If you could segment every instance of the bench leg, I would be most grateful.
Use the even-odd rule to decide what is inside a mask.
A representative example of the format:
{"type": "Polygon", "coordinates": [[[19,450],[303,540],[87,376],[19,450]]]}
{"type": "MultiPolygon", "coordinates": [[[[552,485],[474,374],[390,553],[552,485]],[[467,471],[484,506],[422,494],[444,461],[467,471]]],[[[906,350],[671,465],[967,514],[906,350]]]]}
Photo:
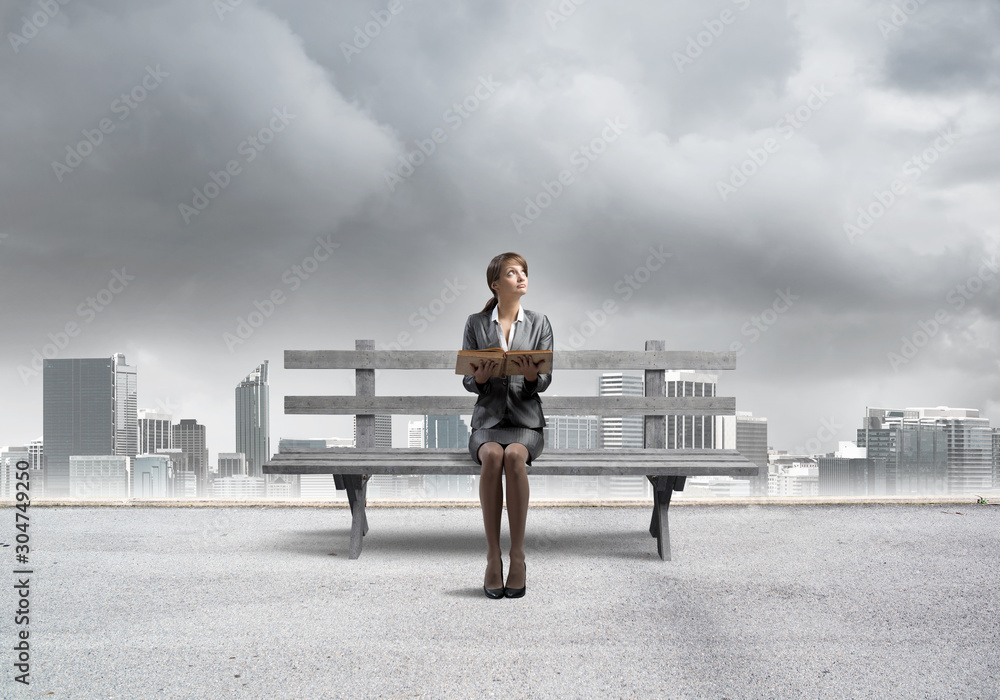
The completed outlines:
{"type": "Polygon", "coordinates": [[[657,538],[657,550],[662,560],[671,561],[668,514],[668,510],[673,490],[677,487],[676,480],[681,480],[680,487],[683,488],[683,477],[664,476],[648,477],[655,487],[653,508],[649,530],[651,536],[657,538]]]}
{"type": "Polygon", "coordinates": [[[360,475],[343,475],[343,480],[346,490],[352,514],[352,523],[350,549],[350,560],[359,558],[362,547],[362,537],[369,532],[365,510],[367,486],[367,478],[360,475]]]}

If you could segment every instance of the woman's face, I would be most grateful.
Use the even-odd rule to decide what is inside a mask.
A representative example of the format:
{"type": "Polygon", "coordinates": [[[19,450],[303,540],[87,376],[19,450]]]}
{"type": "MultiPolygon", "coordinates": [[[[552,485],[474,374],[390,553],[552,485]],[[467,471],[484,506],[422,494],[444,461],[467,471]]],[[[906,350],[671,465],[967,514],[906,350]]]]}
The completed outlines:
{"type": "Polygon", "coordinates": [[[527,275],[521,266],[514,263],[504,264],[502,268],[499,280],[493,285],[499,296],[514,297],[519,297],[526,293],[527,287],[527,275]]]}

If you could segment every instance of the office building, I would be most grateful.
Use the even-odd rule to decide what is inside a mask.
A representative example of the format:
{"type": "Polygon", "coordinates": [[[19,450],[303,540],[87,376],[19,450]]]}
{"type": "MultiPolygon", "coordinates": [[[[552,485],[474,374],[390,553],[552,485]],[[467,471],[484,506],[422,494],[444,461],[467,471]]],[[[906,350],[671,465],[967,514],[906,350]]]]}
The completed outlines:
{"type": "MultiPolygon", "coordinates": [[[[333,500],[337,499],[346,500],[346,491],[337,491],[334,477],[329,474],[301,474],[299,475],[297,497],[308,501],[321,500],[333,500]]],[[[314,448],[341,447],[351,448],[355,445],[353,439],[341,438],[317,439],[296,439],[280,438],[278,446],[279,453],[293,449],[314,448]]]]}
{"type": "MultiPolygon", "coordinates": [[[[666,448],[671,449],[722,449],[720,442],[721,438],[718,434],[718,418],[711,415],[667,415],[666,420],[666,448]]],[[[717,375],[709,373],[692,371],[666,371],[665,376],[667,397],[716,397],[717,375]]]]}
{"type": "MultiPolygon", "coordinates": [[[[412,498],[424,492],[424,484],[422,475],[397,475],[381,474],[371,476],[368,481],[367,494],[368,498],[375,498],[399,500],[412,498]]],[[[384,447],[391,448],[392,444],[391,431],[392,426],[391,415],[375,415],[375,447],[384,447]]],[[[357,416],[353,422],[353,444],[357,445],[357,416]]]]}
{"type": "MultiPolygon", "coordinates": [[[[643,448],[644,418],[640,414],[630,416],[602,416],[598,442],[599,447],[609,449],[625,447],[632,448],[643,448]]],[[[645,395],[643,376],[618,373],[603,373],[599,380],[599,396],[635,396],[640,397],[645,395]]]]}
{"type": "Polygon", "coordinates": [[[818,470],[816,458],[806,455],[798,455],[790,454],[786,451],[772,451],[768,450],[768,496],[781,497],[819,496],[818,479],[818,470]]]}
{"type": "Polygon", "coordinates": [[[699,477],[687,477],[684,491],[674,494],[675,497],[690,498],[747,498],[750,494],[750,484],[748,479],[739,479],[723,476],[697,476],[699,477]]]}
{"type": "Polygon", "coordinates": [[[269,480],[265,479],[265,497],[270,498],[286,500],[298,497],[299,488],[298,479],[299,475],[275,475],[269,480]]]}
{"type": "MultiPolygon", "coordinates": [[[[605,449],[632,448],[644,448],[644,417],[640,415],[627,415],[625,416],[602,416],[598,436],[598,446],[605,449]]],[[[598,476],[598,490],[601,498],[616,499],[641,499],[651,497],[652,492],[650,484],[645,477],[629,475],[613,476],[598,476]]],[[[645,396],[644,376],[619,372],[603,373],[599,379],[598,396],[645,396]]]]}
{"type": "Polygon", "coordinates": [[[0,449],[0,497],[7,498],[14,498],[16,494],[15,484],[18,480],[18,463],[28,463],[27,470],[29,474],[27,479],[21,479],[29,489],[26,493],[31,497],[35,497],[34,486],[31,482],[30,466],[28,446],[7,446],[0,449]]]}
{"type": "Polygon", "coordinates": [[[149,409],[139,409],[138,414],[139,454],[152,454],[161,449],[172,449],[172,416],[149,409]]]}
{"type": "Polygon", "coordinates": [[[235,390],[236,422],[236,451],[245,454],[248,475],[252,477],[264,477],[262,465],[270,459],[269,424],[269,388],[267,382],[268,362],[266,359],[241,381],[235,390]]]}
{"type": "MultiPolygon", "coordinates": [[[[595,415],[585,415],[569,416],[555,415],[546,417],[546,425],[543,429],[545,449],[593,449],[597,447],[601,418],[595,415]]],[[[529,475],[529,485],[532,499],[574,499],[597,498],[599,494],[598,475],[529,475]]]]}
{"type": "Polygon", "coordinates": [[[125,499],[129,498],[129,485],[130,457],[123,455],[70,455],[69,460],[69,496],[75,498],[125,499]]]}
{"type": "MultiPolygon", "coordinates": [[[[172,444],[186,455],[187,459],[186,470],[194,475],[195,495],[199,497],[208,497],[208,450],[206,444],[206,427],[200,424],[194,419],[182,419],[179,423],[172,426],[172,444]]],[[[182,477],[183,472],[175,472],[175,480],[181,478],[187,481],[188,477],[182,477]]]]}
{"type": "Polygon", "coordinates": [[[425,432],[424,421],[408,421],[407,440],[407,448],[425,448],[424,434],[425,432]]]}
{"type": "MultiPolygon", "coordinates": [[[[754,417],[751,412],[739,411],[732,415],[715,416],[713,422],[713,443],[702,446],[717,449],[737,450],[740,454],[759,468],[757,477],[747,477],[750,496],[767,496],[773,488],[769,478],[769,461],[767,443],[767,417],[754,417]]],[[[708,392],[707,382],[703,391],[708,392]]],[[[697,422],[693,422],[693,427],[697,428],[697,422]]],[[[717,487],[715,491],[721,491],[721,487],[717,487]]],[[[711,395],[715,395],[713,386],[711,395]]],[[[708,422],[703,426],[707,430],[708,422]]],[[[668,443],[670,438],[668,426],[668,443]]],[[[695,446],[696,441],[689,446],[695,446]]]]}
{"type": "Polygon", "coordinates": [[[135,457],[139,452],[137,401],[137,374],[136,367],[127,365],[124,354],[118,353],[112,357],[114,368],[114,409],[115,435],[114,454],[130,457],[135,457]]]}
{"type": "Polygon", "coordinates": [[[768,489],[767,417],[754,417],[750,412],[737,411],[735,417],[736,439],[736,450],[744,457],[759,467],[758,475],[754,477],[748,477],[750,495],[763,496],[767,495],[768,489]]]}
{"type": "Polygon", "coordinates": [[[213,498],[226,499],[258,499],[266,496],[267,483],[264,477],[252,477],[240,474],[233,476],[218,478],[214,480],[212,494],[213,498]]]}
{"type": "Polygon", "coordinates": [[[428,415],[423,417],[423,428],[424,446],[428,448],[468,448],[470,432],[464,420],[458,415],[428,415]]]}
{"type": "Polygon", "coordinates": [[[131,495],[136,498],[167,498],[173,496],[173,486],[172,463],[170,457],[166,455],[145,454],[136,457],[133,461],[133,466],[131,474],[131,495]]]}
{"type": "Polygon", "coordinates": [[[175,498],[194,498],[199,496],[196,473],[192,471],[179,471],[173,470],[173,489],[175,498]]]}
{"type": "Polygon", "coordinates": [[[166,456],[171,461],[171,468],[173,472],[181,472],[192,471],[189,455],[179,448],[162,448],[157,450],[152,454],[166,456]]]}
{"type": "Polygon", "coordinates": [[[596,416],[568,416],[556,415],[554,416],[546,416],[546,425],[543,430],[545,447],[556,449],[593,449],[597,447],[600,418],[596,416]]]}
{"type": "Polygon", "coordinates": [[[217,465],[217,478],[226,478],[236,476],[249,476],[245,456],[241,453],[219,453],[217,465]]]}
{"type": "Polygon", "coordinates": [[[939,407],[917,407],[901,409],[869,408],[858,432],[858,445],[866,447],[869,458],[886,458],[887,491],[891,494],[957,494],[976,493],[990,488],[993,480],[993,438],[988,419],[980,417],[978,409],[939,407]]]}
{"type": "Polygon", "coordinates": [[[42,470],[44,466],[43,459],[44,451],[42,438],[38,438],[38,439],[31,441],[28,446],[30,469],[34,471],[38,471],[42,470]]]}
{"type": "Polygon", "coordinates": [[[818,457],[817,461],[819,496],[884,496],[887,491],[887,471],[885,458],[818,457]]]}
{"type": "MultiPolygon", "coordinates": [[[[423,436],[424,446],[429,448],[468,449],[470,431],[464,420],[458,415],[428,415],[423,417],[423,436]]],[[[457,475],[433,474],[408,477],[410,490],[422,486],[422,496],[433,500],[469,498],[478,493],[476,477],[469,475],[457,475]]]]}
{"type": "Polygon", "coordinates": [[[768,496],[777,497],[810,497],[819,495],[818,468],[815,464],[807,465],[800,464],[793,466],[784,466],[774,473],[769,474],[768,489],[768,496]]]}
{"type": "Polygon", "coordinates": [[[115,455],[115,361],[111,358],[85,358],[81,359],[46,359],[43,365],[43,436],[44,488],[47,497],[66,497],[70,495],[70,455],[115,455]]]}
{"type": "Polygon", "coordinates": [[[1000,428],[992,428],[993,460],[993,477],[992,479],[993,489],[1000,490],[1000,428]]]}

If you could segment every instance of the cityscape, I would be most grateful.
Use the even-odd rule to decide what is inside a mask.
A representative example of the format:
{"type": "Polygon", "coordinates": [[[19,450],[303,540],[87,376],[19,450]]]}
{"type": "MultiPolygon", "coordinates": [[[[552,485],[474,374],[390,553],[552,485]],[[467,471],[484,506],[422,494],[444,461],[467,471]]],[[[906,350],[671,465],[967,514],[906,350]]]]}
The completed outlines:
{"type": "MultiPolygon", "coordinates": [[[[235,445],[231,451],[218,451],[215,464],[210,463],[208,428],[196,419],[138,407],[138,369],[121,352],[108,358],[45,359],[43,367],[43,435],[25,444],[0,447],[0,498],[13,498],[18,463],[28,463],[33,499],[260,499],[316,501],[346,499],[329,475],[265,475],[263,466],[274,452],[300,448],[354,447],[354,436],[271,439],[268,359],[254,368],[234,388],[235,445]]],[[[768,445],[768,419],[742,410],[728,416],[666,416],[667,448],[735,449],[760,468],[760,475],[751,478],[689,477],[680,498],[855,497],[981,495],[1000,490],[1000,432],[977,408],[930,407],[864,408],[853,441],[840,441],[836,452],[799,454],[768,445]]],[[[643,447],[643,417],[549,416],[544,431],[546,449],[643,447]]],[[[543,500],[649,500],[653,494],[647,478],[633,476],[529,476],[532,498],[543,500]]],[[[374,500],[478,500],[476,475],[372,475],[367,495],[374,500]]],[[[407,423],[406,445],[412,448],[467,448],[470,432],[465,415],[426,415],[407,423]]],[[[708,372],[667,371],[667,396],[717,397],[717,375],[708,372]]],[[[599,396],[642,396],[645,388],[642,374],[603,373],[595,390],[599,396]]],[[[392,416],[381,415],[376,418],[376,447],[392,447],[392,416]]]]}

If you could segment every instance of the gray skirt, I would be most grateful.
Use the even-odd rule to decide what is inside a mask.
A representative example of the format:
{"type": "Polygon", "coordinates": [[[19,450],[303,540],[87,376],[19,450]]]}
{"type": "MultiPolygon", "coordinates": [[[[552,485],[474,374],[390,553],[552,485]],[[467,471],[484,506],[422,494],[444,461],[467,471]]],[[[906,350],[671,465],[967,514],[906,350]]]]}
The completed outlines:
{"type": "Polygon", "coordinates": [[[478,455],[479,448],[486,442],[497,442],[503,447],[516,442],[524,445],[528,451],[528,457],[525,463],[529,465],[542,453],[544,442],[543,430],[523,427],[515,425],[505,417],[494,427],[472,430],[469,441],[469,452],[475,462],[481,465],[478,455]]]}

